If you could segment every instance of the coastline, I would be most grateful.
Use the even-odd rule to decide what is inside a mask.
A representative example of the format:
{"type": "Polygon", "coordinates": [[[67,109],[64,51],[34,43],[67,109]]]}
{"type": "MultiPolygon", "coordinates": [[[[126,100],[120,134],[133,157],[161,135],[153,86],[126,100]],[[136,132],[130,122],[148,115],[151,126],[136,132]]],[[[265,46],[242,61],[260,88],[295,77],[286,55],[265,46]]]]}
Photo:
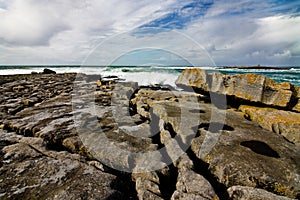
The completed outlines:
{"type": "Polygon", "coordinates": [[[1,197],[9,198],[28,197],[55,197],[70,199],[84,193],[90,198],[173,199],[183,198],[190,199],[199,198],[220,199],[233,198],[239,195],[250,199],[255,197],[276,199],[300,198],[299,176],[300,161],[299,116],[298,103],[300,91],[295,85],[275,83],[260,76],[232,76],[215,73],[210,75],[204,70],[188,70],[182,73],[175,83],[186,91],[175,91],[158,85],[154,88],[149,86],[140,87],[137,83],[106,79],[99,80],[99,76],[70,73],[58,74],[34,74],[1,76],[0,82],[1,98],[1,162],[0,189],[1,197]],[[162,157],[159,163],[150,160],[146,165],[140,157],[131,157],[137,153],[159,150],[165,146],[164,152],[169,158],[162,157]],[[111,143],[132,153],[119,156],[115,149],[105,148],[111,143]],[[183,152],[178,156],[172,147],[168,147],[169,141],[175,141],[183,152]],[[217,105],[212,98],[226,98],[226,105],[217,105]],[[100,129],[108,139],[99,138],[94,132],[100,129]],[[139,172],[150,166],[155,167],[160,165],[161,169],[139,172]],[[96,113],[90,112],[89,103],[93,103],[96,113]],[[238,81],[244,84],[237,88],[232,85],[238,81]],[[220,118],[225,112],[226,116],[222,124],[220,118]],[[140,173],[129,172],[135,169],[140,173]],[[75,126],[74,121],[82,126],[75,126]],[[246,91],[254,95],[249,96],[246,91]],[[118,171],[121,167],[124,171],[118,171]]]}
{"type": "MultiPolygon", "coordinates": [[[[137,82],[141,85],[145,85],[145,86],[153,84],[170,85],[176,88],[175,82],[177,78],[186,67],[180,66],[106,66],[108,67],[102,66],[50,66],[26,66],[25,68],[21,66],[10,66],[9,69],[2,69],[6,66],[0,66],[0,74],[4,75],[5,74],[31,74],[32,72],[41,73],[45,67],[58,73],[68,73],[70,72],[83,73],[91,75],[96,74],[100,74],[104,76],[108,76],[112,75],[117,76],[128,81],[133,81],[137,82]]],[[[236,74],[253,73],[268,77],[278,82],[289,82],[295,85],[300,86],[300,67],[298,66],[283,67],[277,66],[273,68],[261,66],[262,68],[256,68],[256,66],[248,67],[239,67],[235,66],[226,68],[218,66],[210,66],[197,67],[193,67],[194,68],[204,69],[213,72],[220,72],[232,75],[236,74]]]]}
{"type": "Polygon", "coordinates": [[[251,69],[266,70],[289,70],[294,68],[292,67],[283,67],[267,66],[227,66],[223,67],[219,67],[219,69],[251,69]]]}

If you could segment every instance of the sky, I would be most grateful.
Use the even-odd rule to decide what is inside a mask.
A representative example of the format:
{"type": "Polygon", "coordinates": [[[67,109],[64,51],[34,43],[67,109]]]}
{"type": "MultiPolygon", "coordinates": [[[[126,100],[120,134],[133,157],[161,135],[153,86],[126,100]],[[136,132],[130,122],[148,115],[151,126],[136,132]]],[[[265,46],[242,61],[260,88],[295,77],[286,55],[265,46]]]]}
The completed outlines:
{"type": "Polygon", "coordinates": [[[167,0],[66,0],[0,0],[0,65],[97,65],[191,65],[245,65],[300,66],[300,0],[187,0],[183,1],[167,0]]]}

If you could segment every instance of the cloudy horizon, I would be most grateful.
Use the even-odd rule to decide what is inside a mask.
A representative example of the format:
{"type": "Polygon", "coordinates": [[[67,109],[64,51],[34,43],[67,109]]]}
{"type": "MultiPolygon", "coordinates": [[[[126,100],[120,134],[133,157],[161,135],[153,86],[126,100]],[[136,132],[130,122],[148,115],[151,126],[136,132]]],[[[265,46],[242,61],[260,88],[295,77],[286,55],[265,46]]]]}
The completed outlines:
{"type": "Polygon", "coordinates": [[[0,0],[0,65],[79,65],[85,62],[100,65],[111,63],[129,65],[145,65],[150,63],[166,65],[179,65],[186,62],[195,65],[253,65],[300,66],[300,1],[268,0],[264,1],[252,0],[232,0],[228,1],[214,0],[195,0],[177,1],[173,0],[131,1],[127,0],[123,1],[81,0],[72,1],[20,0],[0,0]],[[142,53],[134,53],[138,48],[147,50],[142,53]],[[89,57],[93,53],[93,60],[89,57]]]}

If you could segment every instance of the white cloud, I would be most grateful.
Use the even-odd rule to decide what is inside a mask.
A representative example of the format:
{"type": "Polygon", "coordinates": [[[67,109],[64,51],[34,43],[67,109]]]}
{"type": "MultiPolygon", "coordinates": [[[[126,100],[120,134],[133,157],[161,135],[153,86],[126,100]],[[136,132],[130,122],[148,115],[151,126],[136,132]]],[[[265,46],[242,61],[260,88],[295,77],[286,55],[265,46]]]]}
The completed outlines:
{"type": "MultiPolygon", "coordinates": [[[[0,64],[12,63],[17,64],[61,63],[80,64],[92,49],[115,34],[128,31],[157,19],[169,13],[180,10],[182,6],[192,1],[178,2],[171,0],[134,1],[130,0],[121,1],[117,0],[67,0],[63,1],[55,0],[0,0],[0,49],[1,53],[0,64]]],[[[208,10],[205,15],[188,23],[186,27],[180,31],[193,39],[201,45],[204,46],[217,64],[249,64],[296,63],[300,60],[300,38],[299,34],[300,16],[292,17],[288,14],[284,15],[272,14],[276,8],[271,6],[267,11],[263,12],[267,7],[267,2],[245,0],[241,1],[235,0],[228,2],[217,0],[208,10]]],[[[201,57],[202,51],[197,50],[197,45],[187,45],[185,40],[178,40],[174,34],[156,34],[155,44],[166,44],[166,48],[181,52],[185,51],[184,55],[195,63],[205,61],[201,57]]],[[[130,45],[131,42],[154,45],[154,40],[140,39],[136,40],[133,36],[127,36],[122,35],[129,40],[119,40],[117,45],[113,44],[104,54],[109,57],[114,48],[122,50],[127,49],[126,45],[130,45]]],[[[182,10],[185,17],[189,12],[182,10]]],[[[281,7],[276,9],[286,9],[286,5],[281,7]]]]}
{"type": "Polygon", "coordinates": [[[280,64],[289,63],[297,64],[299,62],[300,48],[300,37],[299,33],[300,23],[300,17],[290,17],[286,15],[257,18],[253,18],[245,16],[233,15],[234,16],[222,17],[206,17],[197,21],[190,25],[184,32],[192,37],[206,48],[216,63],[220,65],[226,64],[230,65],[235,64],[255,64],[259,63],[272,65],[278,63],[280,64]]]}
{"type": "Polygon", "coordinates": [[[165,1],[152,1],[151,3],[144,1],[122,1],[114,0],[108,1],[104,0],[96,1],[98,0],[74,1],[68,0],[64,1],[52,0],[54,1],[38,0],[11,0],[6,5],[7,9],[3,9],[0,13],[0,36],[4,41],[18,45],[39,45],[47,44],[48,40],[56,34],[65,30],[69,29],[74,32],[74,35],[84,33],[88,36],[92,35],[112,33],[129,30],[163,14],[166,7],[173,3],[173,0],[165,1]]]}
{"type": "Polygon", "coordinates": [[[58,32],[67,28],[67,26],[53,7],[48,7],[43,5],[41,1],[29,0],[12,0],[7,5],[7,9],[3,9],[0,13],[0,36],[5,42],[14,44],[19,45],[39,45],[47,43],[48,39],[58,32]]]}
{"type": "Polygon", "coordinates": [[[289,42],[300,41],[299,26],[300,28],[300,17],[278,16],[271,16],[273,17],[268,17],[260,19],[257,22],[260,27],[260,29],[252,36],[262,41],[272,43],[280,41],[281,42],[289,42]]]}
{"type": "Polygon", "coordinates": [[[23,50],[25,46],[32,47],[27,49],[27,60],[31,57],[34,63],[40,60],[44,60],[48,61],[50,59],[40,59],[32,54],[37,52],[41,57],[48,58],[52,58],[55,54],[57,62],[75,62],[80,63],[88,53],[100,42],[105,38],[114,34],[130,30],[155,19],[165,14],[176,1],[172,0],[135,1],[101,0],[72,0],[61,1],[55,0],[50,1],[44,0],[13,0],[9,1],[2,1],[3,8],[0,12],[0,44],[4,52],[12,52],[0,62],[15,62],[20,59],[20,64],[25,60],[21,59],[25,53],[23,50]],[[7,59],[12,58],[14,53],[15,59],[7,59]]]}

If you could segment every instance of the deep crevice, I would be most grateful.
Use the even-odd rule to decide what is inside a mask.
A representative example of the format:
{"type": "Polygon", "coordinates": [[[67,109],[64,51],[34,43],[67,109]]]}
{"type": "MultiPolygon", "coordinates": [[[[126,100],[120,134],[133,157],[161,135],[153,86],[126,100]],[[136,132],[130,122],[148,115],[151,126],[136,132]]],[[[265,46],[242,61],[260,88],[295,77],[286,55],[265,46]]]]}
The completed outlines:
{"type": "MultiPolygon", "coordinates": [[[[205,100],[205,103],[214,103],[216,107],[225,109],[225,108],[229,106],[233,108],[237,109],[242,105],[248,105],[258,107],[265,107],[274,108],[280,110],[289,111],[298,103],[298,99],[296,97],[296,93],[293,85],[291,89],[293,93],[292,97],[290,101],[285,107],[265,104],[261,102],[256,102],[243,99],[235,96],[229,95],[225,95],[212,92],[207,92],[202,89],[194,87],[182,85],[176,85],[179,87],[183,89],[184,91],[193,92],[204,95],[203,99],[205,100]],[[226,105],[222,104],[222,103],[219,105],[214,102],[219,102],[217,98],[226,98],[226,105]]],[[[293,112],[300,113],[298,112],[293,110],[293,112]]]]}
{"type": "Polygon", "coordinates": [[[158,116],[154,114],[152,109],[150,109],[150,113],[149,111],[151,117],[149,118],[151,118],[150,125],[150,130],[152,137],[151,136],[152,142],[153,144],[157,144],[158,145],[158,149],[160,149],[164,147],[165,146],[161,143],[160,136],[160,131],[159,122],[159,118],[158,116]]]}
{"type": "Polygon", "coordinates": [[[53,150],[58,152],[62,151],[66,151],[72,153],[71,151],[62,145],[62,141],[58,142],[59,141],[54,141],[56,142],[49,140],[48,142],[48,140],[43,138],[46,143],[46,148],[50,150],[53,150]]]}
{"type": "Polygon", "coordinates": [[[132,103],[132,102],[131,100],[135,98],[137,93],[138,93],[140,89],[139,88],[134,91],[129,99],[129,112],[130,116],[134,116],[134,115],[138,114],[137,109],[137,105],[132,103]]]}
{"type": "Polygon", "coordinates": [[[219,182],[218,183],[217,177],[214,176],[209,170],[209,165],[210,164],[206,163],[198,158],[191,149],[188,149],[186,152],[190,159],[191,160],[192,160],[194,166],[193,170],[197,173],[201,175],[207,180],[208,180],[211,185],[214,189],[215,193],[217,194],[220,199],[229,199],[229,195],[227,191],[227,187],[223,184],[219,182]]]}
{"type": "MultiPolygon", "coordinates": [[[[177,168],[173,165],[172,160],[167,151],[164,144],[162,144],[160,139],[159,122],[159,117],[152,112],[154,110],[150,109],[151,121],[150,125],[152,135],[151,139],[153,144],[157,144],[159,149],[162,156],[162,160],[161,161],[167,164],[168,164],[168,171],[163,173],[162,171],[157,171],[158,176],[160,182],[159,187],[161,194],[164,199],[170,199],[176,189],[177,178],[178,176],[178,172],[177,168]]],[[[164,128],[169,131],[171,135],[175,134],[168,128],[165,126],[172,127],[171,125],[164,124],[164,128]]]]}
{"type": "MultiPolygon", "coordinates": [[[[135,183],[136,182],[132,181],[132,174],[130,173],[121,172],[117,170],[110,168],[106,167],[106,168],[105,172],[108,173],[112,174],[116,176],[116,178],[110,185],[111,188],[121,192],[122,194],[126,195],[126,199],[134,200],[138,200],[137,192],[136,191],[135,187],[135,183]]],[[[116,199],[114,198],[113,198],[111,199],[116,199]]]]}
{"type": "Polygon", "coordinates": [[[160,182],[159,187],[161,194],[164,199],[171,199],[171,198],[173,194],[176,189],[176,185],[178,176],[178,171],[176,167],[172,164],[171,163],[168,167],[168,174],[161,173],[159,170],[158,173],[157,172],[160,182]]]}
{"type": "Polygon", "coordinates": [[[177,134],[174,130],[171,124],[169,123],[164,123],[164,129],[168,131],[169,131],[170,134],[173,139],[177,134]]]}

